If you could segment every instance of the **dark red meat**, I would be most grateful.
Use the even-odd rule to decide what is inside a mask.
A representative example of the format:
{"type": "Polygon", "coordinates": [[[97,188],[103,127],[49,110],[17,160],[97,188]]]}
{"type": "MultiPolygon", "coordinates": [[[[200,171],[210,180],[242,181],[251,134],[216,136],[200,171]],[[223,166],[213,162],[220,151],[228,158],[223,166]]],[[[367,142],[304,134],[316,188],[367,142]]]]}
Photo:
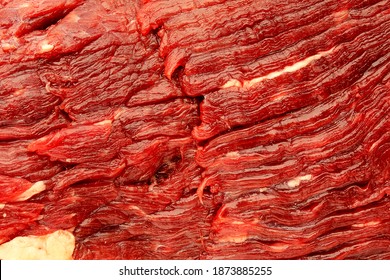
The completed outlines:
{"type": "Polygon", "coordinates": [[[280,1],[258,0],[83,0],[45,1],[6,0],[0,3],[0,259],[2,245],[18,237],[43,236],[61,230],[75,237],[71,257],[77,259],[390,259],[390,0],[286,0],[280,1]]]}

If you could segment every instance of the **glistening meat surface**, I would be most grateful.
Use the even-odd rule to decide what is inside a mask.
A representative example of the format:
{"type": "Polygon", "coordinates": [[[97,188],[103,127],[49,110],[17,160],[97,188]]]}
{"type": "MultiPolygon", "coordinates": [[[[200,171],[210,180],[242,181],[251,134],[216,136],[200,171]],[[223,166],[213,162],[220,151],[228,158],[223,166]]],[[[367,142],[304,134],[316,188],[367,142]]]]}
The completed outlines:
{"type": "Polygon", "coordinates": [[[258,0],[62,0],[5,0],[0,5],[0,259],[381,259],[390,259],[390,0],[284,0],[280,1],[258,0]]]}

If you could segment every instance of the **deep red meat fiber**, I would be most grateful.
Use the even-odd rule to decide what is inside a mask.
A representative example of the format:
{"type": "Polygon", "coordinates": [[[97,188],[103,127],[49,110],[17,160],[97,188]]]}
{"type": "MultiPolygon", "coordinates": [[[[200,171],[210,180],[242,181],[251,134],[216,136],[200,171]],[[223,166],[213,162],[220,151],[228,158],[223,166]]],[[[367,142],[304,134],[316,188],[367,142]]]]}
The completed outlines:
{"type": "Polygon", "coordinates": [[[0,258],[147,259],[390,259],[390,0],[127,0],[0,0],[0,258]],[[66,242],[67,252],[52,252],[48,245],[43,249],[32,241],[47,239],[60,235],[58,242],[66,242]],[[25,239],[33,251],[39,247],[39,253],[27,256],[17,241],[25,239]]]}

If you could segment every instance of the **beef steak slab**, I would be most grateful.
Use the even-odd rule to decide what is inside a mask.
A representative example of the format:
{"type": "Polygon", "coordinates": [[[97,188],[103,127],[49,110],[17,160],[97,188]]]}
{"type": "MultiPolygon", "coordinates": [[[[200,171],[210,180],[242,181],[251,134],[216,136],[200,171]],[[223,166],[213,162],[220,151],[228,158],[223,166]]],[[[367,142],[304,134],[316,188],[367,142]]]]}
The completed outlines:
{"type": "Polygon", "coordinates": [[[390,259],[390,0],[384,0],[172,0],[2,0],[0,7],[0,259],[374,259],[390,259]]]}

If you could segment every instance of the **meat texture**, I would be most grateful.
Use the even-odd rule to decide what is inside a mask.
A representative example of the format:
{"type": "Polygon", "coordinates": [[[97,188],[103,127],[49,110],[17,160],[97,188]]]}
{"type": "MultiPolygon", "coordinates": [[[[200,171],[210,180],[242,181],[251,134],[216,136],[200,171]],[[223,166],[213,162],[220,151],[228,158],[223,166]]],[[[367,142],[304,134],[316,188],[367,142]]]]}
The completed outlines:
{"type": "Polygon", "coordinates": [[[46,236],[64,235],[73,259],[390,259],[390,0],[284,0],[280,1],[258,0],[61,0],[11,0],[0,2],[0,249],[3,258],[17,237],[45,240],[46,236]]]}

